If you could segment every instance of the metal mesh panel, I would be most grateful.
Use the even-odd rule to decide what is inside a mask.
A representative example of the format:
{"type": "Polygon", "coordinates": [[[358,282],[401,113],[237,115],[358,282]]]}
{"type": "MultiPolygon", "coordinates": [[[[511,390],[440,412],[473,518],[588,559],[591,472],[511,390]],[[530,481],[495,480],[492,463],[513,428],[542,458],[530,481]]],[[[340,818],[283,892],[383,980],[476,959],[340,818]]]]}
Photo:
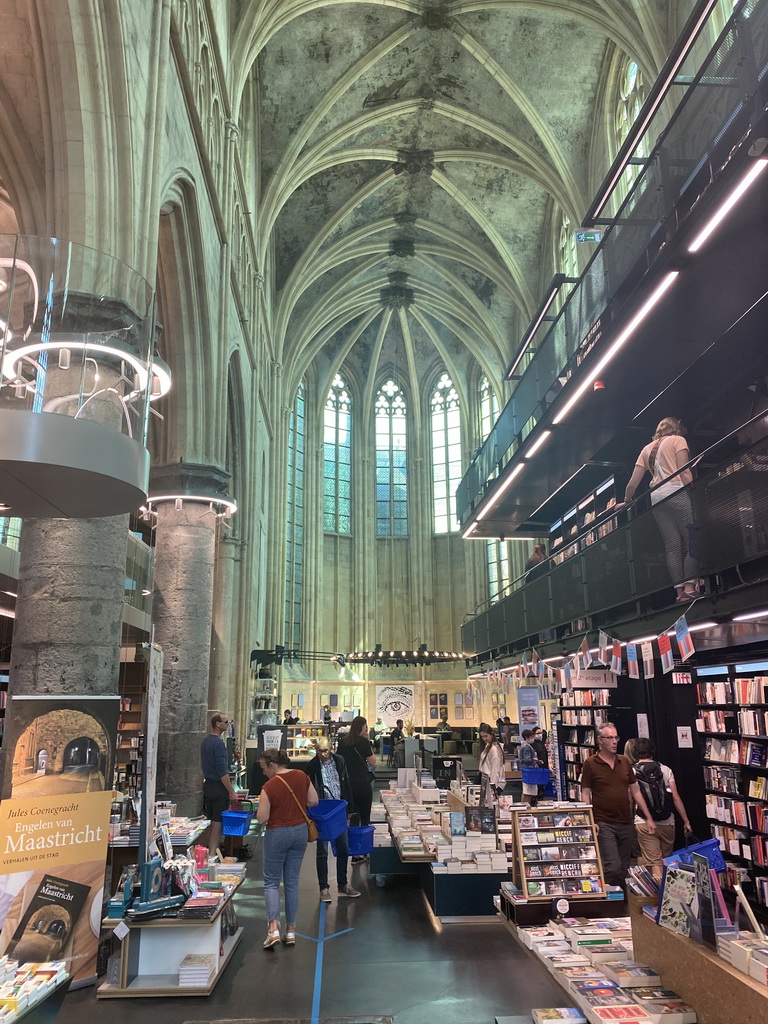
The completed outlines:
{"type": "Polygon", "coordinates": [[[586,585],[587,603],[590,611],[596,611],[615,606],[627,600],[631,593],[631,571],[628,558],[627,536],[625,530],[616,530],[604,538],[599,540],[582,552],[586,585]]]}
{"type": "Polygon", "coordinates": [[[553,603],[565,622],[584,616],[585,599],[583,582],[584,578],[584,573],[582,557],[578,556],[567,561],[552,579],[553,603]]]}
{"type": "Polygon", "coordinates": [[[531,632],[531,623],[536,623],[534,629],[539,630],[549,624],[551,618],[549,592],[549,581],[547,577],[543,576],[527,584],[523,590],[526,614],[525,619],[525,633],[531,632]]]}

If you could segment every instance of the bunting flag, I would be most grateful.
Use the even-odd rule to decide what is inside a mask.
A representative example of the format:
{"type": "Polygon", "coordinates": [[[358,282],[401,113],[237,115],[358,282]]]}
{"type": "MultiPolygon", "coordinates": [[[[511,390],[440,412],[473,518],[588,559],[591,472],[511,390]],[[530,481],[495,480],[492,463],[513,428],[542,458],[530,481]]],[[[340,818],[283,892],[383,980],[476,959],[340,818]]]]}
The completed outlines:
{"type": "Polygon", "coordinates": [[[617,640],[613,640],[610,667],[610,672],[616,675],[621,674],[622,668],[622,662],[621,643],[617,640]]]}
{"type": "Polygon", "coordinates": [[[566,663],[562,671],[565,685],[568,692],[571,692],[572,688],[572,671],[570,663],[566,663]]]}
{"type": "Polygon", "coordinates": [[[598,636],[598,661],[603,665],[608,666],[608,657],[609,637],[604,631],[600,630],[598,636]]]}
{"type": "Polygon", "coordinates": [[[682,662],[685,661],[695,653],[694,645],[690,635],[686,617],[682,616],[673,624],[682,662]]]}
{"type": "Polygon", "coordinates": [[[634,679],[640,679],[639,664],[637,658],[637,645],[628,643],[626,646],[627,668],[629,678],[634,679]]]}
{"type": "Polygon", "coordinates": [[[587,635],[585,635],[580,648],[581,652],[581,665],[585,670],[589,668],[592,663],[592,658],[589,649],[589,644],[587,635]]]}
{"type": "Polygon", "coordinates": [[[537,675],[539,682],[542,683],[544,679],[545,675],[545,671],[547,667],[542,660],[539,660],[536,667],[537,675]]]}
{"type": "Polygon", "coordinates": [[[522,661],[522,674],[523,678],[527,677],[528,673],[528,665],[527,652],[524,651],[522,661]]]}
{"type": "Polygon", "coordinates": [[[655,672],[653,647],[652,642],[648,641],[641,644],[641,655],[643,663],[643,671],[645,679],[653,678],[655,672]]]}
{"type": "Polygon", "coordinates": [[[667,673],[673,670],[674,662],[670,637],[665,633],[658,636],[658,644],[662,669],[663,673],[667,673]]]}

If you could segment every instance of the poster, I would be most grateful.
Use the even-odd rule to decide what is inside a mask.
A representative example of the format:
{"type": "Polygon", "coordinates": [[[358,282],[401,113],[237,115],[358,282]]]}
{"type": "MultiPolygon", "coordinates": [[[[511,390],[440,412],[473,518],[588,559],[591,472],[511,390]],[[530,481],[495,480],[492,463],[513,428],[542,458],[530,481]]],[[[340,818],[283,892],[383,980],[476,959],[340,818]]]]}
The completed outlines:
{"type": "Polygon", "coordinates": [[[376,686],[376,717],[380,718],[388,726],[393,727],[399,719],[406,721],[413,718],[415,703],[415,686],[411,684],[388,684],[376,686]]]}
{"type": "Polygon", "coordinates": [[[518,700],[519,726],[521,730],[526,729],[533,729],[539,725],[539,717],[538,686],[520,687],[518,691],[518,700]]]}
{"type": "Polygon", "coordinates": [[[6,753],[0,808],[0,954],[9,953],[25,961],[64,959],[76,985],[95,981],[114,770],[116,737],[120,702],[118,697],[18,696],[9,701],[4,746],[6,753]]]}

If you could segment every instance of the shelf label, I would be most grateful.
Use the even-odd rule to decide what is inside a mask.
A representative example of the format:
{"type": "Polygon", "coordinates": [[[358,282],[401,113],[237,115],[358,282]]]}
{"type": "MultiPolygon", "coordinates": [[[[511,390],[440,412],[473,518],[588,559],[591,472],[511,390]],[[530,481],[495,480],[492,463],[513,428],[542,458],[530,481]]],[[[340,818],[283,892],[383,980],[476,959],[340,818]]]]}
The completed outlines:
{"type": "Polygon", "coordinates": [[[120,920],[113,930],[113,934],[118,940],[122,941],[128,934],[130,929],[129,928],[124,920],[120,920]]]}

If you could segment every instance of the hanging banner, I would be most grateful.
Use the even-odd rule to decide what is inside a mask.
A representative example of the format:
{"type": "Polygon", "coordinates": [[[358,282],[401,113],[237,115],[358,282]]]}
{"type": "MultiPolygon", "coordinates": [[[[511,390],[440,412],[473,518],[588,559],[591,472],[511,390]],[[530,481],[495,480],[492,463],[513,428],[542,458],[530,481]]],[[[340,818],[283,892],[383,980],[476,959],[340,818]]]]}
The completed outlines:
{"type": "Polygon", "coordinates": [[[682,615],[674,624],[675,633],[680,653],[681,660],[686,662],[695,652],[694,645],[689,630],[686,617],[682,615]]]}
{"type": "Polygon", "coordinates": [[[538,685],[521,687],[518,691],[518,710],[520,730],[527,729],[533,729],[539,725],[539,698],[538,685]]]}
{"type": "Polygon", "coordinates": [[[76,986],[95,980],[113,784],[119,697],[19,696],[10,699],[4,741],[5,761],[0,808],[0,951],[22,961],[64,960],[76,986]]]}
{"type": "Polygon", "coordinates": [[[662,669],[662,673],[667,673],[672,671],[674,666],[674,657],[672,651],[670,636],[663,634],[658,637],[658,643],[662,669]]]}
{"type": "Polygon", "coordinates": [[[621,674],[622,668],[622,662],[621,643],[615,639],[612,643],[612,650],[611,657],[610,672],[615,675],[621,674]]]}
{"type": "Polygon", "coordinates": [[[639,665],[637,657],[637,645],[628,643],[626,646],[627,668],[629,678],[639,680],[640,676],[639,665]]]}
{"type": "Polygon", "coordinates": [[[616,688],[617,684],[617,679],[611,672],[606,669],[597,669],[582,670],[575,685],[578,689],[592,688],[616,688]]]}
{"type": "Polygon", "coordinates": [[[653,678],[655,673],[653,646],[651,641],[641,643],[641,655],[643,663],[643,671],[645,679],[653,678]]]}
{"type": "Polygon", "coordinates": [[[603,665],[608,666],[608,651],[610,639],[604,631],[600,630],[598,636],[598,661],[603,665]]]}
{"type": "Polygon", "coordinates": [[[589,644],[587,636],[585,634],[580,648],[581,652],[581,667],[585,670],[589,668],[592,663],[591,655],[589,649],[589,644]]]}

